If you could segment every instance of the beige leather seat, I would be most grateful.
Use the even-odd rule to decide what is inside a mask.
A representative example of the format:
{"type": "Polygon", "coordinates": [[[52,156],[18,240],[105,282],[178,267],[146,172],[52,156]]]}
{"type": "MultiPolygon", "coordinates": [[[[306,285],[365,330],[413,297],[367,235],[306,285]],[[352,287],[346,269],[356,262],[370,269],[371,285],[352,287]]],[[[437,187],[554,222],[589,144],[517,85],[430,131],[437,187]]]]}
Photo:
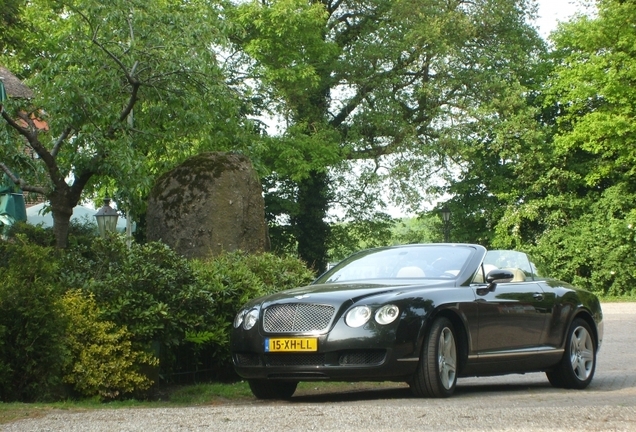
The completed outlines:
{"type": "Polygon", "coordinates": [[[511,282],[525,282],[526,278],[525,274],[521,269],[517,268],[504,268],[512,272],[514,276],[511,282]]]}
{"type": "Polygon", "coordinates": [[[396,276],[396,277],[401,278],[414,278],[425,277],[425,273],[424,272],[420,267],[414,266],[409,266],[405,267],[402,267],[398,272],[396,276]]]}

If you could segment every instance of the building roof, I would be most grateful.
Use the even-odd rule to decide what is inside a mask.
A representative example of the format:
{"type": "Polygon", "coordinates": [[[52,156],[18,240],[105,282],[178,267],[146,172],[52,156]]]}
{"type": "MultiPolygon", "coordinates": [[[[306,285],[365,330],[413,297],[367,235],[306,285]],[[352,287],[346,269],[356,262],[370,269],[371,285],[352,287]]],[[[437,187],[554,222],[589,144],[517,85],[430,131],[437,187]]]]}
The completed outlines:
{"type": "Polygon", "coordinates": [[[34,96],[33,91],[19,80],[16,76],[12,74],[9,70],[2,66],[0,66],[0,79],[3,83],[8,97],[15,98],[20,98],[29,99],[34,96]]]}

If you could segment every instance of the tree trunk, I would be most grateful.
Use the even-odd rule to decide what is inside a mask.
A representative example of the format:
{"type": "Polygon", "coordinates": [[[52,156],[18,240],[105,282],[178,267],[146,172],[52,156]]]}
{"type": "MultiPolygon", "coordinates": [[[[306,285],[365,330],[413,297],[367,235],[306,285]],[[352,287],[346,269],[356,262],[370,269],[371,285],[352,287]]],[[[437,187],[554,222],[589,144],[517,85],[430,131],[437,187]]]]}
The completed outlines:
{"type": "Polygon", "coordinates": [[[325,221],[326,216],[329,205],[329,189],[327,173],[312,171],[308,177],[298,183],[298,212],[292,219],[296,234],[299,255],[308,265],[320,273],[327,269],[327,240],[329,233],[329,226],[325,221]]]}
{"type": "Polygon", "coordinates": [[[73,209],[78,202],[73,203],[64,198],[66,197],[54,196],[49,197],[51,205],[52,214],[54,222],[53,228],[56,244],[56,248],[63,249],[68,246],[68,238],[70,223],[70,219],[73,213],[73,209]]]}

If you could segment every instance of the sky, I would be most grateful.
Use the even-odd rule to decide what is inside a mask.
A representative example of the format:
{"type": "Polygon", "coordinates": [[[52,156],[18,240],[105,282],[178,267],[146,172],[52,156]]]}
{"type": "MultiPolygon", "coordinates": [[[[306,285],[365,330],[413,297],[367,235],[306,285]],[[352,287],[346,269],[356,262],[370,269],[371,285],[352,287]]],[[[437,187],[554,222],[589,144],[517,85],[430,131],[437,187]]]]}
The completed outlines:
{"type": "Polygon", "coordinates": [[[581,0],[536,0],[539,6],[538,13],[539,16],[536,22],[540,34],[546,39],[550,32],[555,30],[559,21],[568,21],[570,17],[577,13],[586,13],[586,9],[581,0]]]}

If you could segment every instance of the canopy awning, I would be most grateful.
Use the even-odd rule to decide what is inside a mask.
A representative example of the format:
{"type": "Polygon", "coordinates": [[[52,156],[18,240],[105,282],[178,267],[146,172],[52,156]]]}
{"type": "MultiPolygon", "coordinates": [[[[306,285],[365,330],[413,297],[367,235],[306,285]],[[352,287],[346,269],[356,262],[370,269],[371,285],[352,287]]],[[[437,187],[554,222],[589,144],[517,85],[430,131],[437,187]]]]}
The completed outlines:
{"type": "Polygon", "coordinates": [[[7,99],[6,89],[2,80],[0,80],[0,104],[7,99]]]}

